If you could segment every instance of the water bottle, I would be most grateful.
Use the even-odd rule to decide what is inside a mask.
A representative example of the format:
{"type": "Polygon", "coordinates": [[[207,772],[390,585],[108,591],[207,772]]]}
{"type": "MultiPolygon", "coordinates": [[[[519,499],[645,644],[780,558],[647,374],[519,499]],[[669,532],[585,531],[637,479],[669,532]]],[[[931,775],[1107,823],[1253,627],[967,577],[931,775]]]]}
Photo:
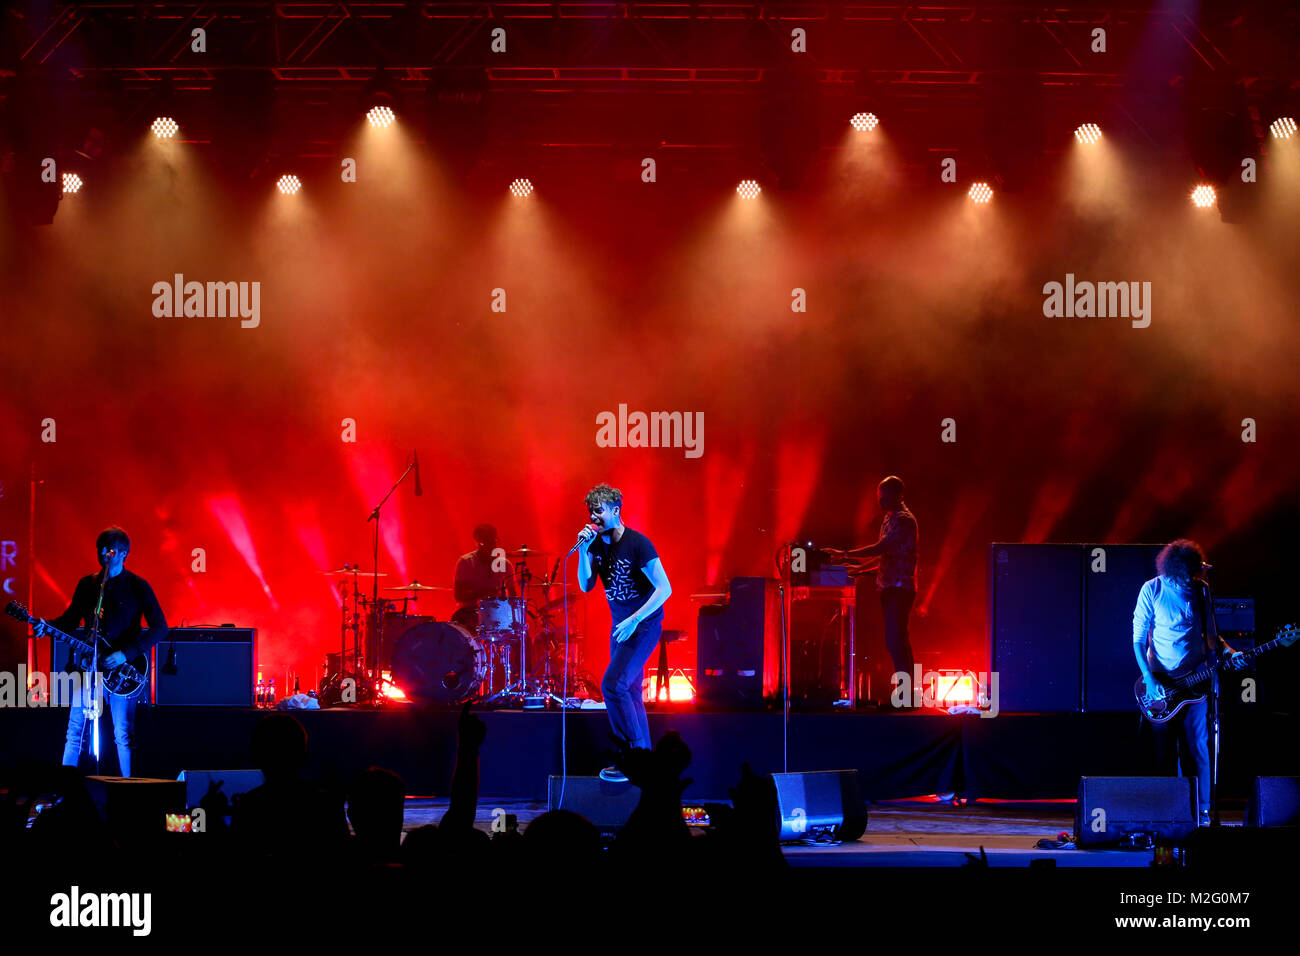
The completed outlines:
{"type": "Polygon", "coordinates": [[[275,679],[272,677],[267,693],[267,699],[266,706],[274,709],[276,700],[275,685],[275,679]]]}
{"type": "Polygon", "coordinates": [[[261,709],[265,704],[265,688],[263,680],[259,674],[257,682],[255,696],[255,706],[261,709]]]}

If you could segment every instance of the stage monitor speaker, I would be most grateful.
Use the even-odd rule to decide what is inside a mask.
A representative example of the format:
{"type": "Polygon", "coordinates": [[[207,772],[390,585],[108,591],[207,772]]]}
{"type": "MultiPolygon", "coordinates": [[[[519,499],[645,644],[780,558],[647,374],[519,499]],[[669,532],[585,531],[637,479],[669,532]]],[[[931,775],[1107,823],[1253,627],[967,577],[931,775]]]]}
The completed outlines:
{"type": "Polygon", "coordinates": [[[569,776],[565,779],[558,776],[548,776],[548,810],[563,809],[577,813],[593,823],[605,837],[615,835],[624,827],[640,800],[641,790],[631,783],[610,783],[598,777],[569,776]],[[558,806],[563,779],[563,807],[558,806]]]}
{"type": "Polygon", "coordinates": [[[776,697],[780,691],[780,607],[776,581],[753,576],[732,579],[728,604],[703,606],[699,609],[697,649],[698,699],[704,704],[732,706],[761,706],[765,699],[776,697]]]}
{"type": "Polygon", "coordinates": [[[1256,777],[1245,820],[1246,826],[1263,827],[1300,827],[1300,777],[1256,777]]]}
{"type": "Polygon", "coordinates": [[[1075,822],[1076,844],[1081,848],[1120,844],[1131,834],[1148,833],[1163,841],[1181,841],[1196,830],[1198,821],[1195,779],[1171,776],[1137,777],[1096,777],[1082,776],[1079,783],[1075,822]]]}
{"type": "Polygon", "coordinates": [[[1143,584],[1156,575],[1155,559],[1162,546],[1141,544],[1111,545],[1083,545],[1084,629],[1084,706],[1087,711],[1134,711],[1133,685],[1139,673],[1132,642],[1132,621],[1137,598],[1143,584]]]}
{"type": "Polygon", "coordinates": [[[262,770],[182,770],[177,779],[185,784],[186,802],[187,808],[199,807],[201,801],[210,791],[223,795],[229,804],[233,804],[235,798],[265,783],[262,770]]]}
{"type": "Polygon", "coordinates": [[[131,777],[86,776],[86,784],[91,798],[108,827],[109,831],[121,845],[128,846],[140,839],[160,839],[166,832],[166,815],[170,813],[183,813],[187,812],[185,783],[171,780],[131,777]]]}
{"type": "Polygon", "coordinates": [[[826,771],[772,774],[776,785],[780,822],[780,840],[818,842],[855,841],[865,833],[867,826],[867,811],[861,792],[856,770],[826,771]]]}
{"type": "Polygon", "coordinates": [[[154,647],[155,703],[159,706],[212,706],[251,707],[254,703],[254,670],[256,650],[256,629],[221,628],[179,628],[170,630],[167,639],[154,647]],[[175,673],[167,673],[169,661],[174,665],[175,673]]]}
{"type": "Polygon", "coordinates": [[[993,543],[989,552],[989,617],[992,669],[998,673],[1001,712],[1077,712],[1081,705],[1081,682],[1083,581],[1081,571],[1083,548],[1079,545],[993,543]]]}

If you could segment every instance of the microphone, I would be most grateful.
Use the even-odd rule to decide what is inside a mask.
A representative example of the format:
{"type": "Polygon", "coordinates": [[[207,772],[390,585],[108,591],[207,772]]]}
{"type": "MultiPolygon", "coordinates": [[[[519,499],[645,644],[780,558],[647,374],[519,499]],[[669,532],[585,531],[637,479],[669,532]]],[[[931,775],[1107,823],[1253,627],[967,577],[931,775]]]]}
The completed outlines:
{"type": "Polygon", "coordinates": [[[565,557],[570,556],[576,552],[582,544],[595,538],[600,530],[594,525],[589,523],[580,531],[578,540],[565,557]]]}
{"type": "Polygon", "coordinates": [[[413,451],[413,458],[414,480],[415,485],[414,490],[415,497],[422,496],[422,487],[420,479],[420,471],[418,461],[418,452],[413,451]]]}

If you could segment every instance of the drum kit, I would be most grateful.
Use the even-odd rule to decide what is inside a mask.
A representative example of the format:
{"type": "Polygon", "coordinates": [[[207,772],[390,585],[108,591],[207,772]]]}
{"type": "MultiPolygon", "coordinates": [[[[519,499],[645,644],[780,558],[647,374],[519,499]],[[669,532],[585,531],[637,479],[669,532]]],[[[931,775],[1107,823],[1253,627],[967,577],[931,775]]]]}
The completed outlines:
{"type": "Polygon", "coordinates": [[[578,594],[565,594],[558,578],[558,561],[550,577],[536,578],[528,567],[528,559],[550,557],[550,553],[524,547],[507,553],[514,563],[500,594],[460,607],[448,621],[418,613],[419,596],[452,589],[413,582],[397,587],[374,588],[366,595],[363,585],[387,576],[347,565],[321,573],[337,578],[341,612],[339,652],[326,654],[325,674],[318,696],[326,706],[342,703],[379,704],[404,699],[418,703],[456,705],[466,702],[537,709],[567,705],[562,693],[567,685],[569,707],[576,697],[595,696],[599,688],[582,666],[583,639],[570,619],[578,594]]]}

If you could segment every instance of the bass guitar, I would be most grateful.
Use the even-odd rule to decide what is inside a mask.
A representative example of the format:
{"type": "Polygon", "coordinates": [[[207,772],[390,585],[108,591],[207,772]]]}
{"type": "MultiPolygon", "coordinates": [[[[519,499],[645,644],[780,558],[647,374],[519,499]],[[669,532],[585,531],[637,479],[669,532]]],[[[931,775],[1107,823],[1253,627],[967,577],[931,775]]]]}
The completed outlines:
{"type": "MultiPolygon", "coordinates": [[[[113,650],[101,636],[99,640],[98,654],[103,676],[103,687],[112,695],[127,698],[135,697],[145,688],[150,668],[146,654],[140,654],[112,668],[102,669],[102,662],[113,650]]],[[[70,650],[70,663],[82,671],[87,671],[91,669],[96,648],[84,638],[65,632],[45,622],[46,633],[68,643],[70,650]]],[[[25,605],[17,601],[10,601],[4,610],[11,616],[28,624],[37,624],[39,619],[31,615],[25,605]]]]}
{"type": "MultiPolygon", "coordinates": [[[[1145,680],[1140,676],[1133,687],[1139,709],[1146,718],[1156,723],[1163,723],[1173,718],[1187,706],[1205,699],[1206,695],[1202,692],[1203,686],[1210,680],[1214,663],[1208,661],[1176,673],[1152,672],[1165,692],[1160,696],[1153,696],[1148,693],[1145,680]]],[[[1278,630],[1273,639],[1252,649],[1241,652],[1243,666],[1258,655],[1293,644],[1300,638],[1300,629],[1293,623],[1278,630]]]]}

